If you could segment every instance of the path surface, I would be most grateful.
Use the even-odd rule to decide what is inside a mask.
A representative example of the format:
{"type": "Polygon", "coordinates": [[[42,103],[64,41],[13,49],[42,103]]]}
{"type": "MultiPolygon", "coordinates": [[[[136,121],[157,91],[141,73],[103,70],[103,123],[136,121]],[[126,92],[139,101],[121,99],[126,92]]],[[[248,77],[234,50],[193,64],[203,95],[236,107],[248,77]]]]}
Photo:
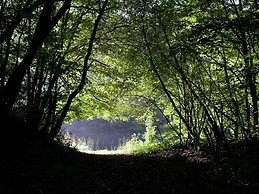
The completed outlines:
{"type": "MultiPolygon", "coordinates": [[[[86,194],[90,193],[105,194],[117,194],[115,193],[130,194],[136,193],[145,194],[160,193],[158,194],[170,193],[185,194],[206,193],[210,194],[215,193],[258,193],[259,184],[257,184],[258,179],[251,182],[249,172],[239,171],[226,164],[216,165],[212,162],[197,158],[195,155],[191,156],[179,156],[178,154],[148,155],[96,155],[67,151],[54,151],[49,153],[47,158],[43,153],[38,152],[36,157],[24,154],[10,163],[1,165],[4,171],[5,165],[11,167],[5,175],[4,181],[0,182],[0,193],[27,194],[33,193],[38,194],[42,193],[47,194],[86,194]],[[189,160],[194,157],[194,161],[189,160]],[[236,173],[233,177],[232,173],[236,173]]],[[[252,177],[254,179],[258,178],[255,173],[252,177]]],[[[258,171],[258,164],[254,169],[258,171]]]]}

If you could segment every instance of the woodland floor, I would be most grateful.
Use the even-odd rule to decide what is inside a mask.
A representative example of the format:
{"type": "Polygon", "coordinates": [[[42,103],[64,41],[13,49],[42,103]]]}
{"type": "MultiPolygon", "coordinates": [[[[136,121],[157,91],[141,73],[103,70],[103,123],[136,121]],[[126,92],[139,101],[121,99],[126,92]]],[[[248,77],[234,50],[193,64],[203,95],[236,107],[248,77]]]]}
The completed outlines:
{"type": "Polygon", "coordinates": [[[167,193],[186,194],[190,193],[194,194],[207,193],[229,193],[233,194],[238,193],[259,193],[259,144],[256,142],[250,142],[249,144],[241,143],[232,147],[231,154],[227,157],[223,154],[216,160],[201,152],[197,152],[192,149],[184,149],[176,148],[159,152],[139,155],[96,155],[80,153],[73,150],[55,145],[44,145],[42,149],[36,148],[32,149],[24,148],[15,149],[1,156],[0,161],[1,178],[0,183],[0,194],[42,194],[85,194],[89,193],[112,194],[120,193],[125,194],[132,194],[136,193],[147,194],[157,193],[162,194],[167,193]]]}

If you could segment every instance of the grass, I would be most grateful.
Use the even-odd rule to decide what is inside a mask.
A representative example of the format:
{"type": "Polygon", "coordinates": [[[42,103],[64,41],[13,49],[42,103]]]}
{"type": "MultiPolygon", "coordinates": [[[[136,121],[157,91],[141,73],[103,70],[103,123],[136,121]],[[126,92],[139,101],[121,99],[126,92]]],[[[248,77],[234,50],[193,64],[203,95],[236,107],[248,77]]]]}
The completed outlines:
{"type": "Polygon", "coordinates": [[[98,150],[90,150],[89,147],[83,145],[79,145],[75,147],[77,148],[76,149],[80,152],[90,154],[106,155],[122,154],[128,154],[130,153],[124,150],[110,150],[106,149],[98,150]]]}

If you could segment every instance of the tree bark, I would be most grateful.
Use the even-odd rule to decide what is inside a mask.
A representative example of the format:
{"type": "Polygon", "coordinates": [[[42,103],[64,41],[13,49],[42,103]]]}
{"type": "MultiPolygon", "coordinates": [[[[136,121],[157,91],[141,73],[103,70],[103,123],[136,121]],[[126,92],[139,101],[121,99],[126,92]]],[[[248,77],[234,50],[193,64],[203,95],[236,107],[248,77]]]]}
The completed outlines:
{"type": "Polygon", "coordinates": [[[55,16],[51,20],[51,16],[54,6],[54,1],[50,0],[44,2],[44,6],[42,11],[38,22],[31,42],[22,62],[17,66],[11,75],[4,88],[0,92],[0,113],[7,116],[10,112],[15,102],[21,88],[22,83],[27,70],[29,69],[32,62],[37,52],[41,47],[43,43],[47,37],[58,21],[67,10],[70,6],[72,0],[66,0],[63,5],[55,16]]]}
{"type": "Polygon", "coordinates": [[[107,7],[108,0],[105,0],[105,1],[99,11],[99,13],[95,21],[91,36],[89,40],[88,50],[84,59],[84,64],[81,79],[81,81],[77,87],[69,96],[66,103],[63,108],[61,113],[59,117],[58,117],[54,126],[51,130],[49,136],[50,134],[50,138],[54,138],[58,134],[60,130],[64,120],[67,114],[72,103],[74,98],[82,91],[86,83],[86,75],[88,71],[89,67],[89,61],[93,48],[94,42],[99,24],[103,15],[105,11],[106,5],[107,7]]]}

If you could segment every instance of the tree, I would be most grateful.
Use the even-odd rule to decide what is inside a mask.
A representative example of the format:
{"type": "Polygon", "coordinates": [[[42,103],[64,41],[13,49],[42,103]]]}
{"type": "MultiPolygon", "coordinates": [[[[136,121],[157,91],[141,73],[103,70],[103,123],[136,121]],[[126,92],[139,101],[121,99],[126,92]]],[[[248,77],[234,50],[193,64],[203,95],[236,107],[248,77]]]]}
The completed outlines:
{"type": "MultiPolygon", "coordinates": [[[[252,27],[258,23],[257,3],[253,1],[240,2],[228,1],[211,1],[207,4],[196,1],[187,2],[151,1],[128,1],[122,7],[119,15],[126,25],[118,30],[114,31],[114,40],[108,45],[113,48],[112,53],[107,49],[106,55],[115,57],[129,64],[125,66],[119,66],[133,73],[137,69],[142,74],[141,79],[145,80],[143,85],[137,82],[144,92],[147,88],[151,95],[137,90],[137,97],[146,96],[141,101],[151,101],[164,111],[164,115],[171,114],[169,119],[179,120],[173,123],[179,125],[177,134],[187,133],[186,143],[193,142],[198,147],[202,141],[213,147],[219,148],[223,145],[227,145],[229,140],[237,139],[251,135],[251,128],[255,129],[258,124],[258,97],[256,83],[257,71],[251,71],[255,66],[257,59],[255,28],[247,28],[247,21],[252,27]],[[172,110],[168,111],[170,105],[172,110]],[[126,54],[121,53],[122,49],[126,54]],[[253,111],[251,115],[251,106],[253,111]]],[[[130,97],[128,103],[132,102],[135,97],[132,92],[126,92],[130,97]]]]}
{"type": "MultiPolygon", "coordinates": [[[[41,2],[35,1],[29,1],[19,7],[22,9],[18,10],[18,14],[17,18],[10,26],[6,25],[5,29],[1,35],[2,45],[2,53],[6,53],[2,60],[1,69],[4,69],[1,78],[0,102],[1,118],[3,122],[14,113],[22,119],[26,124],[26,129],[31,131],[25,134],[34,134],[39,132],[52,138],[56,136],[60,129],[64,118],[74,97],[81,91],[86,83],[86,74],[90,66],[91,55],[99,24],[104,13],[108,1],[89,2],[89,4],[84,4],[80,1],[74,1],[75,4],[71,4],[71,0],[65,0],[64,2],[48,1],[41,2]],[[75,61],[73,50],[80,48],[86,48],[86,52],[76,54],[80,58],[77,64],[75,61]],[[88,41],[81,31],[79,39],[87,41],[79,42],[73,37],[79,30],[87,31],[84,35],[90,35],[88,41]],[[31,11],[33,18],[25,18],[20,16],[25,10],[31,11]],[[6,37],[5,32],[12,28],[13,32],[5,44],[6,37]],[[17,44],[17,54],[13,55],[10,51],[14,50],[17,44]],[[28,46],[24,52],[20,52],[19,48],[28,46]],[[73,76],[69,77],[68,72],[72,70],[73,76]],[[68,84],[63,82],[67,77],[68,84]],[[36,13],[41,13],[38,19],[36,13]],[[35,28],[33,35],[29,35],[35,28]],[[88,25],[83,28],[80,25],[88,25]],[[16,60],[16,64],[11,63],[16,60]],[[79,84],[75,82],[79,79],[79,84]],[[76,68],[80,68],[79,72],[76,68]],[[17,43],[17,36],[19,38],[17,43]]],[[[6,9],[8,5],[12,10],[18,2],[14,1],[11,3],[3,2],[6,9]]],[[[3,8],[2,13],[6,12],[3,8]]]]}
{"type": "Polygon", "coordinates": [[[172,136],[176,136],[182,144],[192,144],[198,147],[203,144],[220,149],[231,141],[249,137],[258,132],[258,88],[257,84],[258,74],[258,3],[254,1],[172,1],[164,0],[132,1],[92,1],[86,2],[78,0],[50,1],[31,1],[21,2],[14,0],[10,2],[2,1],[1,10],[1,68],[0,110],[2,120],[14,113],[26,121],[28,129],[41,132],[54,138],[59,131],[62,123],[75,118],[96,117],[125,120],[132,116],[145,123],[146,116],[156,111],[163,115],[167,123],[166,127],[172,129],[172,136]]]}

